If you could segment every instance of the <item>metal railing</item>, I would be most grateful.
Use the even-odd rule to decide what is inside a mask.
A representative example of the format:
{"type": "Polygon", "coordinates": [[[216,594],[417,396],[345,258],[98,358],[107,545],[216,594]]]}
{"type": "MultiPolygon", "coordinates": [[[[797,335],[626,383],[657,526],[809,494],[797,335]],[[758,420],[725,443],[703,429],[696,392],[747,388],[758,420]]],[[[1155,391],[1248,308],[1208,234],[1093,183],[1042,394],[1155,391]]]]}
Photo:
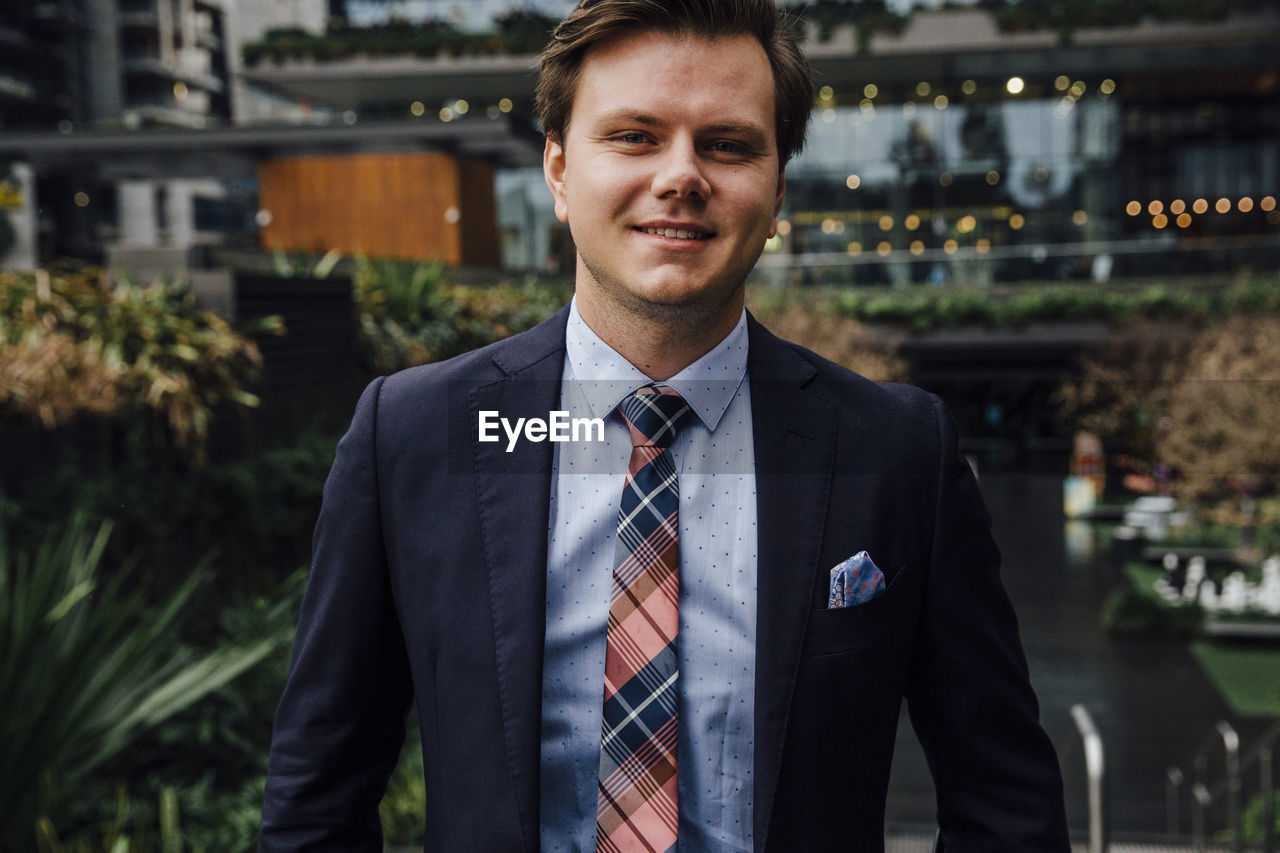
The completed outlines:
{"type": "MultiPolygon", "coordinates": [[[[1208,735],[1194,758],[1195,780],[1190,790],[1192,843],[1195,850],[1204,850],[1206,842],[1206,815],[1213,804],[1225,799],[1231,851],[1242,851],[1244,847],[1241,804],[1244,777],[1256,766],[1263,826],[1262,853],[1276,853],[1277,845],[1275,830],[1275,787],[1274,770],[1277,744],[1280,740],[1280,722],[1273,724],[1243,756],[1239,747],[1239,739],[1231,725],[1220,721],[1208,735]],[[1223,776],[1211,787],[1208,780],[1208,763],[1210,757],[1220,746],[1224,755],[1223,776]]],[[[1180,799],[1184,776],[1178,767],[1170,767],[1167,775],[1166,788],[1169,805],[1167,821],[1169,833],[1176,836],[1181,830],[1180,799]]]]}
{"type": "Polygon", "coordinates": [[[1084,753],[1087,793],[1088,827],[1088,853],[1106,853],[1109,849],[1109,797],[1103,741],[1087,709],[1081,703],[1071,706],[1070,713],[1073,725],[1068,738],[1078,737],[1084,753]]]}
{"type": "MultiPolygon", "coordinates": [[[[1221,801],[1225,803],[1225,825],[1230,850],[1239,853],[1244,850],[1241,797],[1243,788],[1242,772],[1256,760],[1261,770],[1261,784],[1267,803],[1264,808],[1270,810],[1272,746],[1280,730],[1276,729],[1252,749],[1246,761],[1241,760],[1239,735],[1227,721],[1219,721],[1204,738],[1193,757],[1193,781],[1190,788],[1190,823],[1192,846],[1197,852],[1206,850],[1208,811],[1214,804],[1221,801]],[[1211,787],[1209,777],[1210,758],[1220,751],[1223,758],[1222,778],[1211,787]]],[[[1167,828],[1171,836],[1181,832],[1180,800],[1185,776],[1179,767],[1169,767],[1166,773],[1167,828]]],[[[1263,848],[1269,852],[1272,848],[1269,841],[1263,848]]],[[[1268,814],[1267,827],[1272,822],[1268,814]]]]}

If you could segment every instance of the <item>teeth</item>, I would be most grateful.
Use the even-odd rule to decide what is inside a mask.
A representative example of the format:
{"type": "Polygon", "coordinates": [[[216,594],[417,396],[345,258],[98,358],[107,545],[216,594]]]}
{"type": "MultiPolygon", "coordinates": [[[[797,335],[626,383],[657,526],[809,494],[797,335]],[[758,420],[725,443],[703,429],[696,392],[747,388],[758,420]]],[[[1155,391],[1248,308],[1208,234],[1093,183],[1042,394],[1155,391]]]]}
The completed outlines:
{"type": "Polygon", "coordinates": [[[679,239],[707,239],[710,235],[707,233],[688,230],[684,229],[666,228],[657,228],[650,227],[642,229],[645,233],[679,239]]]}

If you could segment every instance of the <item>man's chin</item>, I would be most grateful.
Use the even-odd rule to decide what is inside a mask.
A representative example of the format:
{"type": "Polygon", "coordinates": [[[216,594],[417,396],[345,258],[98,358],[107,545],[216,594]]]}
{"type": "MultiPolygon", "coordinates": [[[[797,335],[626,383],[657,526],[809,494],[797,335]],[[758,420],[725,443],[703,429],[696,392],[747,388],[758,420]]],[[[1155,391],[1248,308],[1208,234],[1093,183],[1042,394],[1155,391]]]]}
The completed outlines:
{"type": "Polygon", "coordinates": [[[626,307],[635,314],[657,322],[696,329],[717,325],[731,314],[736,317],[742,306],[742,285],[732,286],[721,284],[694,289],[684,288],[637,290],[629,292],[626,307]]]}

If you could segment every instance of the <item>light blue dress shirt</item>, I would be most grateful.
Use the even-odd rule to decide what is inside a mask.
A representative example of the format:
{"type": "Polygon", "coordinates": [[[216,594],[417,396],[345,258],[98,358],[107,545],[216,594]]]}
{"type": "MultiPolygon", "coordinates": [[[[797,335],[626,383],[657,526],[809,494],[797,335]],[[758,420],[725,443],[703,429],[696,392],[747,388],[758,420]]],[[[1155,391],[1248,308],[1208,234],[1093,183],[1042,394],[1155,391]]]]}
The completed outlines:
{"type": "MultiPolygon", "coordinates": [[[[734,330],[713,350],[666,382],[681,393],[697,417],[686,417],[671,449],[680,478],[680,562],[679,633],[680,685],[678,771],[680,821],[678,850],[684,853],[751,850],[752,843],[757,545],[756,487],[749,383],[746,379],[748,337],[744,312],[734,330]]],[[[568,320],[560,406],[571,418],[597,417],[605,419],[605,441],[557,442],[550,500],[545,642],[542,693],[540,842],[542,851],[594,851],[607,621],[619,502],[631,449],[628,431],[614,408],[628,393],[653,382],[596,336],[578,314],[575,301],[568,320]]]]}

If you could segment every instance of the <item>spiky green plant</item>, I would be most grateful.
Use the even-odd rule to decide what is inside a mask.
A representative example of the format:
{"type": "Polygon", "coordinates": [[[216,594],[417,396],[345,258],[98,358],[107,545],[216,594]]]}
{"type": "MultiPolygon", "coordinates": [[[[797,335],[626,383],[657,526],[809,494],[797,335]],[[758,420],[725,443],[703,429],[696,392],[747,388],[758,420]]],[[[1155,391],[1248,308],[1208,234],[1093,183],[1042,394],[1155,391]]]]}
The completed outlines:
{"type": "Polygon", "coordinates": [[[109,523],[94,527],[82,513],[74,513],[61,531],[53,531],[33,553],[16,553],[0,528],[0,769],[0,850],[34,850],[37,825],[58,826],[85,788],[138,737],[258,663],[276,646],[275,637],[199,652],[181,643],[178,623],[208,574],[203,564],[161,602],[149,602],[128,565],[106,573],[100,564],[110,533],[109,523]]]}

